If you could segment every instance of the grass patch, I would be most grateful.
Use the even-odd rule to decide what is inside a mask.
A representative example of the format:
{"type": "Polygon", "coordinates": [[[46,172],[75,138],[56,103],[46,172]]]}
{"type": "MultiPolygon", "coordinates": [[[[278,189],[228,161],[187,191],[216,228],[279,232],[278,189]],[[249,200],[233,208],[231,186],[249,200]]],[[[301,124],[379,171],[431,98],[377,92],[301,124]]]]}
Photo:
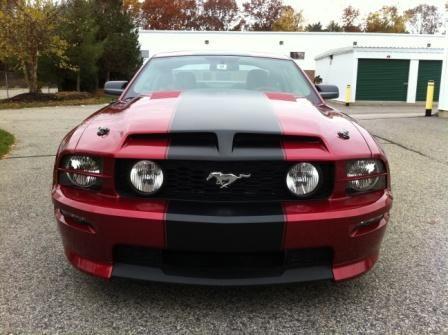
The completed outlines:
{"type": "Polygon", "coordinates": [[[1,158],[6,154],[9,152],[11,146],[14,142],[14,136],[11,134],[1,129],[0,130],[0,158],[1,158]]]}
{"type": "Polygon", "coordinates": [[[117,99],[114,97],[103,95],[95,95],[72,92],[61,92],[56,94],[40,94],[36,96],[23,95],[20,97],[14,97],[0,101],[0,109],[17,109],[35,107],[60,106],[85,105],[100,104],[107,104],[117,99]]]}

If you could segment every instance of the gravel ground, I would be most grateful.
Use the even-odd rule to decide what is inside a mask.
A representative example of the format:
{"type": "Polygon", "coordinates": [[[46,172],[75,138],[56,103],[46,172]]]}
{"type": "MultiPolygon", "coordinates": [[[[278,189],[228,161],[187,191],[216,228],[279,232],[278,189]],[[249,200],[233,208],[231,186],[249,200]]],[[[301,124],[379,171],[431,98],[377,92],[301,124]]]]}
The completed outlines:
{"type": "Polygon", "coordinates": [[[363,120],[362,124],[378,136],[390,159],[395,199],[391,222],[383,244],[381,259],[372,271],[358,279],[338,284],[323,282],[282,286],[250,288],[211,288],[167,285],[123,280],[102,281],[83,274],[71,268],[65,259],[53,216],[49,193],[54,155],[61,137],[79,121],[97,108],[89,107],[42,108],[0,112],[0,126],[16,135],[18,142],[8,159],[0,160],[0,333],[115,333],[144,334],[179,333],[183,334],[298,333],[374,333],[439,334],[448,333],[448,194],[448,120],[417,118],[374,120],[363,120]]]}

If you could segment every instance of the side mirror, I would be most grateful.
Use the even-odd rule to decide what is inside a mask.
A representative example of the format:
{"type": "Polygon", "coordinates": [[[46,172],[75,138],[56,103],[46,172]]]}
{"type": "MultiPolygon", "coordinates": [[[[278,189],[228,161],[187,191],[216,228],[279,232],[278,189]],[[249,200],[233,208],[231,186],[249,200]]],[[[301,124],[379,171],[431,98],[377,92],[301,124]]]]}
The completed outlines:
{"type": "Polygon", "coordinates": [[[122,94],[128,83],[128,81],[109,81],[105,83],[104,90],[105,94],[109,95],[118,96],[122,94]]]}
{"type": "Polygon", "coordinates": [[[319,84],[315,85],[318,91],[323,99],[335,99],[339,97],[339,90],[337,86],[333,85],[328,85],[319,84]]]}

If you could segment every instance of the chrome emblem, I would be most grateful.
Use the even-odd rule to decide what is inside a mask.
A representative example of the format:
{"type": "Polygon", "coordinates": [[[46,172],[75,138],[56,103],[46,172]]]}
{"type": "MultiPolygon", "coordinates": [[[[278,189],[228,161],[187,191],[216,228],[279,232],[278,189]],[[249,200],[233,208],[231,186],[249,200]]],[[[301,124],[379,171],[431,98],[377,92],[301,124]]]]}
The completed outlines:
{"type": "Polygon", "coordinates": [[[252,174],[239,174],[238,176],[234,174],[225,174],[221,172],[211,172],[206,179],[208,181],[213,178],[216,178],[216,185],[220,185],[220,188],[226,188],[233,183],[238,180],[244,178],[250,178],[252,174]]]}

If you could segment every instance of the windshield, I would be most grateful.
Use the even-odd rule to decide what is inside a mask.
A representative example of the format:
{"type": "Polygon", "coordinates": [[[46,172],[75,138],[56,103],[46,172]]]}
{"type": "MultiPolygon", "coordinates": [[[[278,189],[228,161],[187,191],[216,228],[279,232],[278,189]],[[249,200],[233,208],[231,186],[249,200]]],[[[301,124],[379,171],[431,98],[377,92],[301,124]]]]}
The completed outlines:
{"type": "Polygon", "coordinates": [[[292,60],[257,57],[235,56],[177,56],[169,57],[154,58],[145,66],[127,92],[125,98],[129,98],[157,91],[206,89],[221,90],[245,90],[269,92],[279,92],[292,93],[297,96],[306,98],[315,104],[320,104],[320,100],[305,77],[292,60]]]}

